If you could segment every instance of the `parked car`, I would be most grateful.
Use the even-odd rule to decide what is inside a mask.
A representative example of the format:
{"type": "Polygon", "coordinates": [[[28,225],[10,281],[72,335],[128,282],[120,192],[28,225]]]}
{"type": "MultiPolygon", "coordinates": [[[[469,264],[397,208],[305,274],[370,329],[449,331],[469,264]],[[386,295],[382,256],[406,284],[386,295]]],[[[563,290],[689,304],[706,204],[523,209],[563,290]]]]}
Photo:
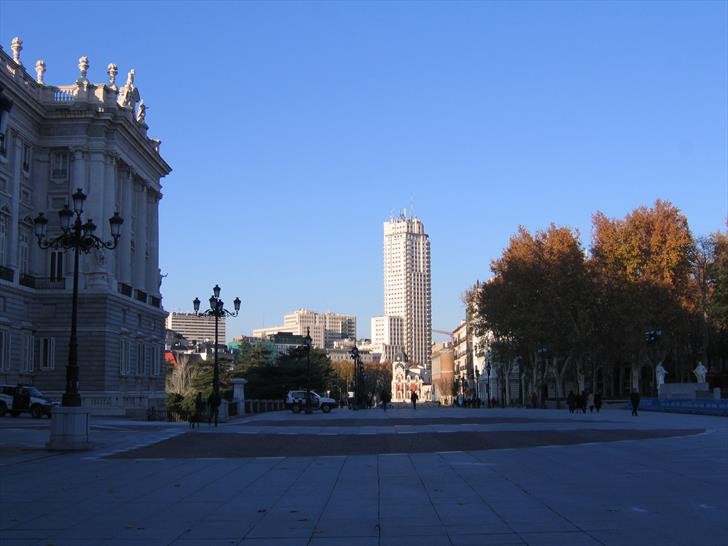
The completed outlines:
{"type": "Polygon", "coordinates": [[[45,397],[37,388],[31,385],[17,384],[19,385],[0,385],[0,417],[5,415],[8,411],[14,418],[25,412],[29,412],[33,418],[39,418],[45,415],[51,418],[53,406],[57,406],[58,402],[52,402],[45,397]]]}
{"type": "MultiPolygon", "coordinates": [[[[286,401],[286,407],[296,413],[298,413],[306,407],[306,390],[295,390],[290,392],[289,390],[286,401]]],[[[320,409],[325,413],[330,412],[336,405],[336,401],[331,398],[321,396],[313,391],[310,391],[311,398],[310,399],[311,409],[320,409]]]]}

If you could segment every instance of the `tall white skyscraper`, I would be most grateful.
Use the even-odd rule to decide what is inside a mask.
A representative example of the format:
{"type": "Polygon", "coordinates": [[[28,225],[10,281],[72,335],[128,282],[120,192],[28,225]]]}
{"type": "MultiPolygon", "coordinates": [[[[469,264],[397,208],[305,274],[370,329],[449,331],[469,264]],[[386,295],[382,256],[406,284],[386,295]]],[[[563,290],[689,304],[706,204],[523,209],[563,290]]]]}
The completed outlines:
{"type": "Polygon", "coordinates": [[[429,370],[431,363],[431,278],[430,243],[423,224],[418,218],[408,217],[405,213],[384,223],[384,316],[402,316],[404,350],[410,363],[418,363],[423,365],[429,370]]]}

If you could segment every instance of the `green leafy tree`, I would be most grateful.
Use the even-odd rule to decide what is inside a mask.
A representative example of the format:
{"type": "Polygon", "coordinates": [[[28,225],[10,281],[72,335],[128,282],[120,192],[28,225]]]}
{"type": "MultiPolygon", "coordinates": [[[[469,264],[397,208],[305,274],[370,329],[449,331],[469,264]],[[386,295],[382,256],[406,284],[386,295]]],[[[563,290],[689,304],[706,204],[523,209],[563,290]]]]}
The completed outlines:
{"type": "MultiPolygon", "coordinates": [[[[306,349],[302,347],[292,348],[286,355],[280,355],[275,363],[264,362],[250,367],[243,373],[248,382],[246,386],[247,397],[251,399],[278,399],[285,398],[289,390],[307,388],[307,370],[306,349]]],[[[312,390],[323,392],[332,384],[333,375],[330,360],[324,351],[319,349],[312,349],[310,355],[310,386],[312,390]]]]}

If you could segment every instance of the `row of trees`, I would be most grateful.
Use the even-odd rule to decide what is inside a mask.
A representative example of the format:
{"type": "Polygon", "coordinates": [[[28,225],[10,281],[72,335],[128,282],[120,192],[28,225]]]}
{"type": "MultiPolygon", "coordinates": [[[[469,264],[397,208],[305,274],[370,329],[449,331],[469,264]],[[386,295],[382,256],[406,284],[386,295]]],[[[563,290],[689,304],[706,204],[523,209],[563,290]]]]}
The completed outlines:
{"type": "MultiPolygon", "coordinates": [[[[242,377],[247,380],[246,395],[247,399],[276,400],[284,399],[289,390],[306,388],[310,370],[310,388],[322,394],[327,392],[337,400],[347,401],[347,393],[353,389],[354,366],[353,361],[331,361],[324,350],[313,348],[308,356],[305,346],[293,348],[286,354],[275,355],[271,349],[264,344],[256,345],[243,344],[239,354],[234,357],[227,355],[220,357],[220,386],[223,396],[231,394],[233,378],[242,377]]],[[[168,407],[180,416],[188,415],[194,407],[194,398],[199,391],[206,400],[212,389],[213,364],[211,360],[190,361],[187,355],[180,355],[177,364],[168,366],[167,377],[168,407]]],[[[391,365],[384,363],[364,363],[364,393],[378,395],[385,386],[389,389],[391,382],[391,365]]]]}
{"type": "Polygon", "coordinates": [[[630,390],[655,393],[655,368],[660,361],[668,372],[668,381],[694,381],[691,371],[700,360],[709,368],[711,382],[726,385],[725,358],[728,353],[728,237],[720,233],[696,239],[692,236],[685,216],[669,202],[658,200],[652,208],[640,207],[621,219],[611,219],[600,213],[594,214],[592,240],[588,253],[583,246],[578,231],[554,225],[533,234],[521,226],[501,256],[491,264],[492,278],[465,294],[478,334],[489,340],[491,355],[505,369],[518,362],[531,390],[542,396],[543,386],[550,382],[560,398],[568,381],[580,390],[589,389],[620,397],[630,390]]]}

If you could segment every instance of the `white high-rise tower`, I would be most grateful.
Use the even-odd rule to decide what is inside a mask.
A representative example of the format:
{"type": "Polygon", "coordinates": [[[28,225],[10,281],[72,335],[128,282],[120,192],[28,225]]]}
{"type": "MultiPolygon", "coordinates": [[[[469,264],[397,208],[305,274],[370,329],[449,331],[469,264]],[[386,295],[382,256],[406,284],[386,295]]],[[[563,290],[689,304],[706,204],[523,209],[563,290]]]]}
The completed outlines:
{"type": "Polygon", "coordinates": [[[404,350],[410,363],[418,363],[424,365],[429,371],[431,363],[431,278],[430,245],[428,236],[425,232],[423,223],[417,218],[407,216],[406,211],[398,218],[394,218],[384,223],[384,316],[402,316],[403,324],[403,340],[404,350]]]}

